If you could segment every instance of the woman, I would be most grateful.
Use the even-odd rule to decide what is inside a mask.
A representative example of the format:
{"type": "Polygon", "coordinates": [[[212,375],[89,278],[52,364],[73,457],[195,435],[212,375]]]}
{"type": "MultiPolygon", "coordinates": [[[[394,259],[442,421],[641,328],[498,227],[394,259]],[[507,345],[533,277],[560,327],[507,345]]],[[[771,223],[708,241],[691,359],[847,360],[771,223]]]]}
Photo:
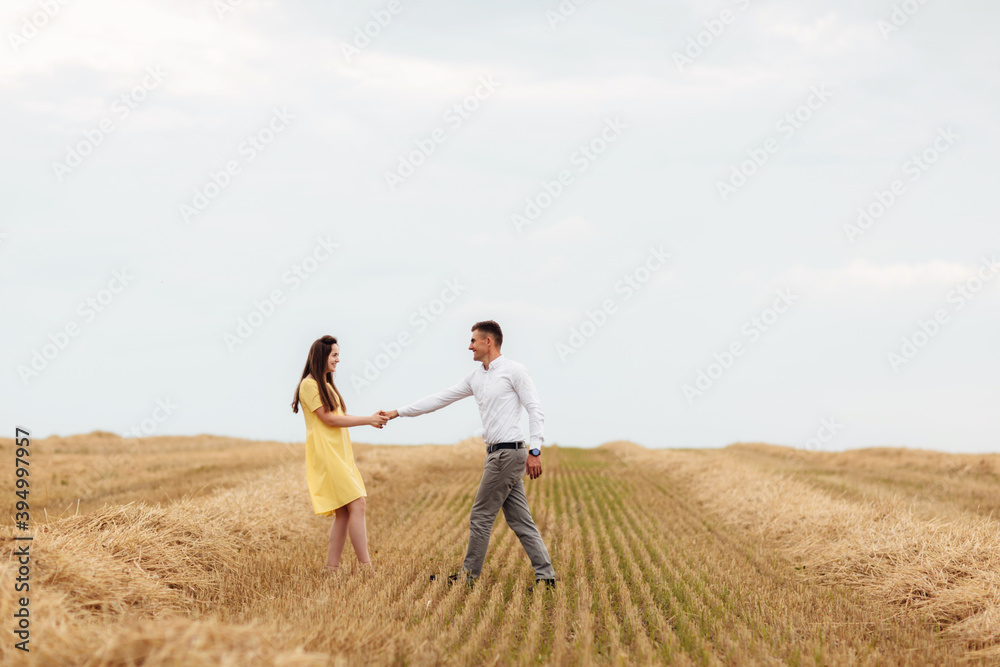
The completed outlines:
{"type": "Polygon", "coordinates": [[[323,336],[312,344],[292,408],[296,414],[301,399],[307,429],[306,444],[306,477],[315,514],[336,517],[330,532],[328,557],[324,572],[336,572],[339,568],[342,553],[348,534],[360,563],[367,568],[371,567],[367,546],[365,518],[365,486],[354,460],[348,427],[368,425],[381,429],[388,419],[376,413],[367,417],[350,416],[345,413],[345,403],[332,378],[339,360],[339,346],[335,337],[323,336]]]}

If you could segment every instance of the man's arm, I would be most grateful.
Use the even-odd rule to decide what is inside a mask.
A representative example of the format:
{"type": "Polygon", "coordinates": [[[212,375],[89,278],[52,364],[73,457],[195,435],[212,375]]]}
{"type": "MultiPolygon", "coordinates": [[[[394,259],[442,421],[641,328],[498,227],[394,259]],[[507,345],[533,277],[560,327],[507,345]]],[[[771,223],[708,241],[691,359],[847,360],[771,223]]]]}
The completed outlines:
{"type": "Polygon", "coordinates": [[[473,394],[471,383],[472,372],[462,380],[451,387],[440,392],[426,396],[406,406],[384,413],[392,419],[398,416],[413,417],[435,411],[452,403],[473,394]]]}
{"type": "Polygon", "coordinates": [[[536,388],[532,379],[525,368],[519,367],[512,376],[512,386],[519,398],[522,405],[527,411],[529,418],[529,448],[540,448],[544,443],[543,429],[544,423],[544,416],[536,388]]]}

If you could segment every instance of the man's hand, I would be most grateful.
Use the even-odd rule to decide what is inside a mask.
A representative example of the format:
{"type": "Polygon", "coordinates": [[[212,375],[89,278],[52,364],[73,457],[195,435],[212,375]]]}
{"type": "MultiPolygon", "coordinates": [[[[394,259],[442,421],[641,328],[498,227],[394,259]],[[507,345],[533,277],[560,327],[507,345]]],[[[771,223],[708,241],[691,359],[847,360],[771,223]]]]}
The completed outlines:
{"type": "Polygon", "coordinates": [[[379,414],[385,417],[389,420],[393,419],[399,416],[398,410],[389,411],[379,410],[379,414]]]}
{"type": "Polygon", "coordinates": [[[542,467],[540,459],[540,456],[533,456],[529,454],[526,465],[526,471],[530,479],[537,479],[542,473],[542,467]]]}

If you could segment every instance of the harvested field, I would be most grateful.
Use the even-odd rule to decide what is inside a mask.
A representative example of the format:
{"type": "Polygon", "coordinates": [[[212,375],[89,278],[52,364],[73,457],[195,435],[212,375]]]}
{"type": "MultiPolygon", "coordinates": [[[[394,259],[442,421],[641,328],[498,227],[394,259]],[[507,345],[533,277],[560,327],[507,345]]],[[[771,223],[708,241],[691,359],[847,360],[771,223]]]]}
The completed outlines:
{"type": "MultiPolygon", "coordinates": [[[[600,664],[990,664],[1000,659],[1000,533],[993,509],[1000,505],[999,458],[901,450],[812,453],[762,445],[736,445],[720,450],[648,450],[631,443],[611,443],[595,449],[546,448],[542,478],[524,482],[535,519],[546,541],[560,580],[554,592],[534,588],[531,567],[515,537],[498,516],[482,578],[472,591],[441,581],[459,568],[468,536],[468,515],[485,456],[477,441],[422,447],[356,446],[357,460],[369,490],[368,532],[376,573],[358,572],[348,546],[343,570],[330,579],[321,574],[330,519],[313,516],[306,491],[302,446],[203,436],[132,441],[98,433],[36,441],[32,446],[31,653],[16,651],[9,631],[0,651],[3,663],[51,665],[600,664]]],[[[0,574],[0,615],[12,619],[16,562],[5,556],[0,574]]],[[[13,554],[14,529],[7,520],[0,536],[6,555],[13,554]]],[[[10,479],[2,489],[8,515],[14,516],[10,479]]]]}

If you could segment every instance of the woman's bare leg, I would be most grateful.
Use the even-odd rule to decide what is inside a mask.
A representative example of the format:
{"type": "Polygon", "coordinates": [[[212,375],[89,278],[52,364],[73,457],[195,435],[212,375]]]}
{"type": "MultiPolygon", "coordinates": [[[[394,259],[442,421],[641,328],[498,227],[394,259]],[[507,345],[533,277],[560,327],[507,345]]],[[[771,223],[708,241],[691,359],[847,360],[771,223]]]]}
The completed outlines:
{"type": "Polygon", "coordinates": [[[336,509],[335,519],[331,527],[327,563],[325,569],[335,571],[339,568],[342,553],[348,534],[348,528],[350,516],[349,507],[350,506],[346,505],[336,509]]]}
{"type": "Polygon", "coordinates": [[[349,510],[349,515],[347,521],[347,530],[350,536],[351,542],[360,563],[367,566],[371,566],[367,543],[365,509],[366,505],[365,501],[365,497],[360,497],[346,506],[349,510]]]}

